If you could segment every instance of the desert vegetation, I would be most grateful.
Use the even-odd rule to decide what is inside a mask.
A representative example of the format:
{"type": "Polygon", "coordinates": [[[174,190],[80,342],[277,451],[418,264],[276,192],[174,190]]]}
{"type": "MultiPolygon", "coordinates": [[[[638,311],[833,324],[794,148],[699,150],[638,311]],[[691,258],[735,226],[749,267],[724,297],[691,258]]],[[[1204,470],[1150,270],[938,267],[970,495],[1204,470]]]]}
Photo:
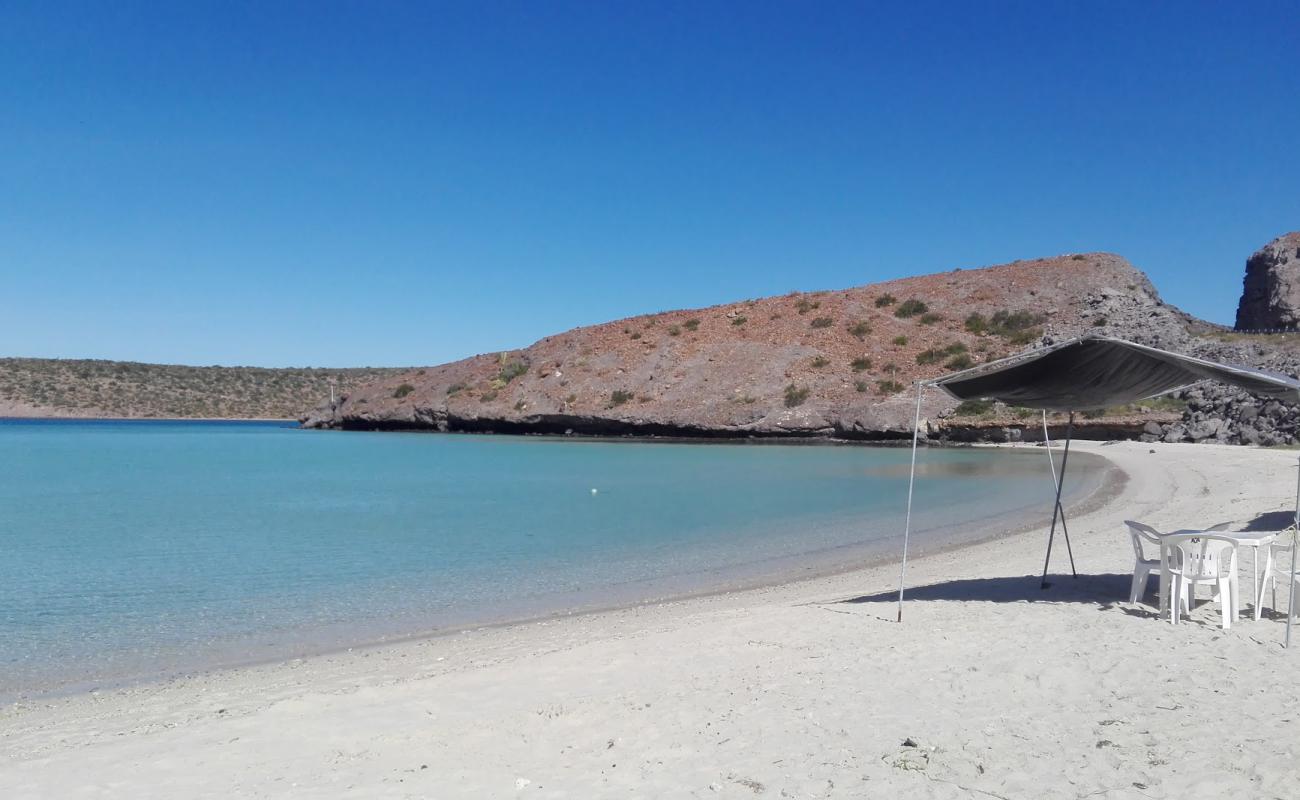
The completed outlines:
{"type": "Polygon", "coordinates": [[[792,383],[785,387],[784,394],[784,402],[785,406],[790,408],[800,406],[806,401],[810,394],[810,389],[807,387],[799,387],[792,383]]]}
{"type": "Polygon", "coordinates": [[[946,358],[966,354],[967,348],[965,344],[958,342],[954,342],[942,348],[930,348],[922,351],[916,355],[915,360],[918,365],[927,365],[940,363],[946,358]]]}
{"type": "Polygon", "coordinates": [[[502,366],[496,379],[503,385],[509,384],[513,380],[528,372],[528,364],[519,360],[510,360],[507,358],[503,358],[502,366]]]}
{"type": "Polygon", "coordinates": [[[349,369],[228,367],[165,365],[102,360],[0,358],[0,400],[57,415],[144,418],[250,418],[291,419],[330,399],[332,383],[336,398],[345,395],[356,387],[401,375],[406,369],[361,368],[349,369]]]}
{"type": "Polygon", "coordinates": [[[612,407],[620,406],[628,402],[634,398],[634,393],[629,391],[621,390],[615,390],[610,393],[609,406],[612,407]]]}
{"type": "Polygon", "coordinates": [[[999,310],[993,314],[991,318],[985,318],[982,314],[972,313],[966,318],[964,326],[967,331],[978,334],[991,334],[1002,338],[1015,345],[1029,344],[1044,335],[1041,327],[1045,320],[1044,315],[1022,310],[1013,311],[999,310]]]}
{"type": "Polygon", "coordinates": [[[894,312],[894,316],[903,319],[918,316],[926,313],[929,309],[926,303],[917,299],[913,298],[905,301],[898,305],[894,312]]]}

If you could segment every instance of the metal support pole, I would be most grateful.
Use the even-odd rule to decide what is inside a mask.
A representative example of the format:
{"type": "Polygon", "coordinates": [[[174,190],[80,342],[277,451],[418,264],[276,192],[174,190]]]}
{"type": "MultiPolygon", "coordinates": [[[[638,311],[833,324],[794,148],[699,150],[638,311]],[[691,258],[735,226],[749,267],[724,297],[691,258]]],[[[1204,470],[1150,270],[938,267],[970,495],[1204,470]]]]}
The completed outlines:
{"type": "Polygon", "coordinates": [[[1054,486],[1057,491],[1056,503],[1065,540],[1071,568],[1072,576],[1077,579],[1077,571],[1075,567],[1069,535],[1066,515],[1060,500],[1060,482],[1054,464],[1054,460],[1051,450],[1051,442],[1048,430],[1046,410],[1042,410],[1042,417],[1045,447],[1048,455],[1054,486]]]}
{"type": "MultiPolygon", "coordinates": [[[[1298,460],[1297,469],[1297,488],[1296,511],[1293,522],[1296,526],[1296,530],[1292,537],[1292,550],[1290,586],[1288,601],[1286,635],[1285,636],[1285,647],[1289,649],[1291,641],[1292,623],[1293,625],[1296,598],[1297,552],[1300,548],[1300,460],[1298,460]]],[[[1259,598],[1254,602],[1259,603],[1259,598]]]]}
{"type": "Polygon", "coordinates": [[[913,502],[913,491],[915,480],[917,451],[919,438],[919,426],[924,384],[918,381],[917,388],[917,398],[913,432],[913,437],[905,522],[904,546],[900,570],[898,608],[897,621],[901,624],[903,609],[905,580],[910,532],[910,524],[913,502]]]}
{"type": "Polygon", "coordinates": [[[1050,561],[1053,540],[1060,509],[1060,499],[1067,467],[1074,421],[1074,412],[1070,411],[1068,419],[1067,428],[1067,436],[1062,461],[1062,465],[1059,479],[1057,483],[1056,501],[1053,510],[1053,516],[1041,582],[1040,589],[1046,589],[1050,586],[1046,578],[1050,561]]]}

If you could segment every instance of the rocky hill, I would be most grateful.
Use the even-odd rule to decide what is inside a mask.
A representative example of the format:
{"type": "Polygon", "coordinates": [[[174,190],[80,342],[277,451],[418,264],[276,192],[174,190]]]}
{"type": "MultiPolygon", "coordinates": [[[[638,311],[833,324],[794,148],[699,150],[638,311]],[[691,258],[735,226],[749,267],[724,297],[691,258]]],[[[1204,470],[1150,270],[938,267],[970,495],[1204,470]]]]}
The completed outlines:
{"type": "Polygon", "coordinates": [[[43,417],[182,418],[244,418],[295,419],[306,409],[329,399],[332,381],[341,393],[404,371],[375,369],[272,369],[241,367],[198,367],[98,360],[68,360],[0,358],[0,416],[43,417]]]}
{"type": "MultiPolygon", "coordinates": [[[[320,407],[303,419],[309,427],[689,436],[823,436],[885,440],[909,436],[914,403],[913,382],[1021,351],[1029,346],[1095,331],[1186,351],[1236,351],[1250,343],[1229,341],[1226,329],[1197,321],[1162,301],[1146,276],[1118,255],[1091,252],[903,279],[843,290],[802,293],[629,318],[549,336],[528,347],[395,374],[356,389],[335,404],[320,407]]],[[[997,438],[995,431],[1028,426],[1023,410],[956,405],[932,391],[922,411],[933,429],[960,438],[997,438]]],[[[1144,424],[1175,424],[1184,414],[1181,402],[1142,409],[1118,409],[1085,422],[1141,434],[1144,424]]]]}

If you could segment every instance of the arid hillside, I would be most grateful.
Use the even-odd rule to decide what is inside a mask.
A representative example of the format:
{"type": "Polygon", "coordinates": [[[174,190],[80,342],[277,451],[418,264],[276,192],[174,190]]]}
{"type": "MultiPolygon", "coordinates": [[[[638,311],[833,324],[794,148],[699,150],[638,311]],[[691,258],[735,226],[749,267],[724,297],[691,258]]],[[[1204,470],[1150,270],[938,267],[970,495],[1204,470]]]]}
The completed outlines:
{"type": "Polygon", "coordinates": [[[331,381],[340,393],[403,371],[379,369],[274,369],[239,367],[197,367],[97,360],[68,360],[0,358],[0,416],[51,417],[192,418],[244,418],[295,419],[307,408],[329,400],[331,381]]]}
{"type": "MultiPolygon", "coordinates": [[[[1096,331],[1186,349],[1221,332],[1163,303],[1147,278],[1120,256],[1095,252],[1019,262],[989,268],[953,271],[840,290],[794,294],[629,318],[549,336],[528,347],[390,375],[351,391],[334,406],[324,405],[305,418],[308,426],[359,429],[426,429],[471,431],[728,436],[830,435],[851,438],[896,438],[910,430],[914,381],[1005,356],[1042,342],[1096,331]]],[[[933,394],[924,406],[927,419],[949,416],[953,424],[998,425],[999,409],[964,408],[965,421],[952,417],[954,403],[933,394]]],[[[1143,411],[1117,410],[1116,414],[1140,428],[1143,411]]]]}

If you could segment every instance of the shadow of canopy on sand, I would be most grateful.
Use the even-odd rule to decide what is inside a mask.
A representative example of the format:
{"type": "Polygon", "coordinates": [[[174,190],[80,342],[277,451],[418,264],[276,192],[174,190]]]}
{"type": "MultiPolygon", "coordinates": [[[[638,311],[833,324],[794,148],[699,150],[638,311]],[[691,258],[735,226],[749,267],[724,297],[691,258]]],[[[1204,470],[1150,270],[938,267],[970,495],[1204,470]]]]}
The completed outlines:
{"type": "MultiPolygon", "coordinates": [[[[1058,472],[1049,444],[1047,449],[1056,495],[1039,590],[1050,588],[1047,578],[1058,519],[1061,523],[1073,574],[1077,578],[1060,496],[1068,462],[1075,412],[1137,402],[1211,380],[1234,385],[1259,396],[1300,403],[1300,381],[1286,375],[1248,367],[1224,364],[1105,336],[1085,336],[1023,353],[931,380],[918,382],[903,548],[897,597],[899,622],[902,618],[921,409],[926,387],[937,387],[956,400],[990,400],[1043,411],[1045,432],[1047,410],[1069,413],[1065,444],[1058,472]]],[[[1300,482],[1297,486],[1297,511],[1293,518],[1300,518],[1300,482]]],[[[1290,615],[1287,630],[1288,645],[1290,640],[1290,615]]]]}
{"type": "Polygon", "coordinates": [[[1296,512],[1287,510],[1285,511],[1274,511],[1261,513],[1251,520],[1241,529],[1246,532],[1271,531],[1282,530],[1293,524],[1295,520],[1296,512]]]}
{"type": "MultiPolygon", "coordinates": [[[[1030,575],[959,579],[912,587],[909,591],[909,599],[916,601],[972,601],[1002,603],[1030,602],[1037,603],[1074,603],[1103,605],[1108,606],[1127,599],[1132,581],[1132,574],[1105,573],[1089,575],[1086,582],[1063,584],[1060,591],[1044,594],[1039,588],[1036,576],[1030,575]]],[[[897,593],[889,591],[840,600],[836,603],[852,605],[896,602],[897,593]]]]}

